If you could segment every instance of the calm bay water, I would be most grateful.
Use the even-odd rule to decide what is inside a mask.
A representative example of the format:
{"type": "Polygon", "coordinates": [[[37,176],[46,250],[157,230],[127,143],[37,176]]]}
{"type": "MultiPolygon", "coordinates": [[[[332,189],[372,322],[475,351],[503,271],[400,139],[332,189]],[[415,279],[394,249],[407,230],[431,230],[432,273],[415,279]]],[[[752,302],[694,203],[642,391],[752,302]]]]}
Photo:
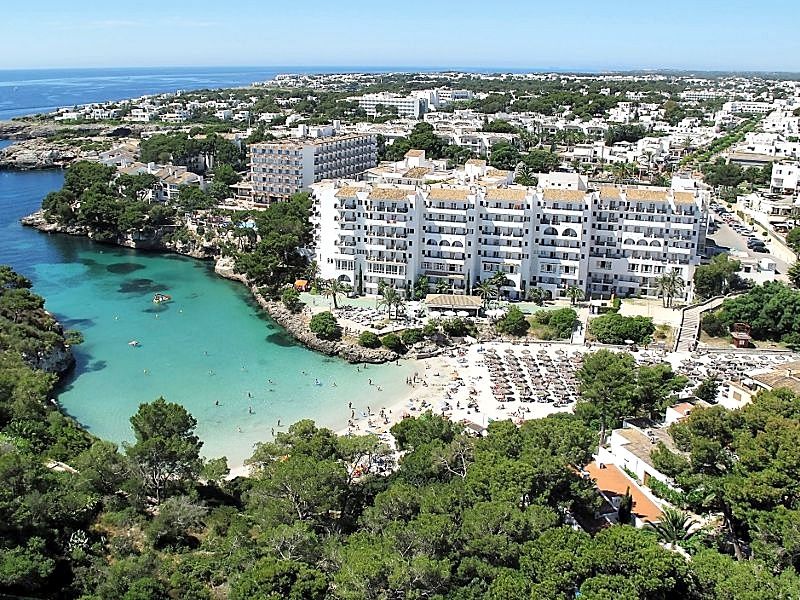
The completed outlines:
{"type": "Polygon", "coordinates": [[[140,404],[161,396],[184,405],[198,420],[198,433],[205,442],[206,456],[226,455],[236,465],[251,454],[253,443],[270,438],[279,418],[283,427],[305,417],[335,429],[346,425],[348,400],[358,407],[385,406],[400,399],[406,391],[405,380],[412,366],[372,366],[358,374],[355,366],[314,353],[292,342],[281,328],[261,314],[242,285],[215,277],[211,264],[178,256],[138,252],[94,243],[85,239],[56,234],[48,235],[19,225],[19,218],[37,209],[45,194],[61,186],[62,172],[0,173],[0,264],[9,264],[33,280],[36,292],[46,297],[48,307],[66,327],[82,330],[86,341],[75,349],[77,367],[58,396],[63,408],[99,436],[118,442],[131,438],[128,420],[140,404]],[[174,301],[158,306],[151,301],[155,292],[169,293],[174,301]],[[380,393],[368,385],[367,377],[385,390],[380,393]],[[130,347],[130,340],[139,340],[141,347],[130,347]]]}
{"type": "MultiPolygon", "coordinates": [[[[0,264],[8,264],[34,281],[34,290],[46,298],[48,307],[67,327],[81,330],[86,341],[75,349],[77,367],[58,395],[62,406],[95,434],[118,443],[132,438],[128,420],[141,403],[161,396],[184,405],[197,419],[206,457],[226,455],[233,466],[239,464],[252,453],[253,443],[271,438],[271,432],[302,418],[311,418],[321,425],[340,428],[347,424],[349,400],[358,408],[390,405],[406,393],[405,379],[413,366],[372,366],[358,374],[355,366],[319,355],[293,343],[282,330],[259,312],[242,285],[215,277],[211,264],[172,255],[145,253],[96,244],[83,238],[45,234],[20,226],[19,219],[39,208],[43,196],[61,186],[64,173],[51,171],[22,173],[0,172],[0,264]],[[170,293],[174,302],[160,306],[151,303],[154,292],[170,293]],[[383,393],[368,385],[367,378],[383,388],[383,393]],[[130,340],[139,340],[141,347],[130,347],[130,340]]],[[[165,69],[0,71],[0,119],[60,106],[183,89],[242,85],[272,77],[277,72],[324,71],[319,69],[165,69]]]]}

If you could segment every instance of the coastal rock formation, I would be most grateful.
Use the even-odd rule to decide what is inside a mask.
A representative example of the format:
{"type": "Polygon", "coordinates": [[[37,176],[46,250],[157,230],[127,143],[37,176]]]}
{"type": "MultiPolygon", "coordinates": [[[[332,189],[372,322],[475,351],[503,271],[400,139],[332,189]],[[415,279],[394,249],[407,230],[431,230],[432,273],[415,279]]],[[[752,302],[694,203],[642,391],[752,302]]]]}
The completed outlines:
{"type": "Polygon", "coordinates": [[[72,353],[71,349],[68,345],[59,343],[55,345],[47,351],[37,353],[35,356],[24,356],[25,361],[30,367],[61,376],[75,365],[75,359],[72,353]]]}
{"type": "Polygon", "coordinates": [[[61,142],[55,142],[39,139],[30,139],[12,145],[0,150],[0,170],[27,170],[61,168],[82,157],[82,152],[77,148],[61,142]]]}
{"type": "Polygon", "coordinates": [[[337,355],[351,363],[370,363],[377,364],[396,360],[400,357],[394,352],[382,348],[370,349],[343,341],[330,341],[320,339],[308,329],[308,324],[301,314],[292,313],[286,309],[282,303],[267,300],[258,293],[257,289],[253,288],[253,292],[260,306],[295,339],[300,343],[314,350],[333,356],[337,355]]]}
{"type": "MultiPolygon", "coordinates": [[[[67,131],[82,136],[96,136],[119,137],[120,126],[97,123],[68,124],[51,121],[36,121],[21,119],[7,121],[0,121],[0,139],[23,140],[51,137],[58,133],[67,131]]],[[[126,124],[123,128],[128,135],[136,136],[149,127],[138,124],[126,124]]]]}

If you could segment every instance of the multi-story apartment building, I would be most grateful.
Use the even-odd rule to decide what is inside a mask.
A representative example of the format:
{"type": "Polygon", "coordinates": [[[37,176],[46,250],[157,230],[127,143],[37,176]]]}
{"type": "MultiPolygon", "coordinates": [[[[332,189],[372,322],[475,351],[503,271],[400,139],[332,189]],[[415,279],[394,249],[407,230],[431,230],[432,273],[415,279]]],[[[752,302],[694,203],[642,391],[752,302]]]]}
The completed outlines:
{"type": "Polygon", "coordinates": [[[254,203],[268,205],[277,201],[285,201],[293,194],[309,189],[311,185],[324,179],[352,177],[377,164],[377,144],[375,135],[363,134],[349,134],[324,137],[307,137],[258,143],[249,145],[250,163],[250,179],[254,203]]]}
{"type": "Polygon", "coordinates": [[[776,162],[772,164],[770,187],[770,192],[778,194],[794,194],[798,189],[798,181],[800,178],[800,163],[784,161],[785,162],[776,162]]]}
{"type": "Polygon", "coordinates": [[[385,92],[369,94],[350,98],[350,100],[358,102],[359,106],[370,116],[375,116],[379,106],[396,108],[399,116],[419,119],[423,117],[428,108],[428,101],[420,95],[416,95],[402,96],[385,92]]]}
{"type": "MultiPolygon", "coordinates": [[[[699,261],[706,228],[706,191],[682,191],[678,189],[604,186],[590,189],[585,178],[573,175],[579,182],[565,182],[556,177],[537,188],[509,185],[490,185],[477,178],[460,185],[392,184],[380,182],[330,181],[313,185],[316,258],[323,278],[336,278],[349,283],[362,293],[377,294],[381,282],[408,291],[421,274],[427,277],[431,287],[443,283],[455,293],[470,293],[475,283],[502,272],[506,277],[505,295],[520,299],[533,287],[543,288],[557,297],[574,285],[594,297],[657,295],[657,278],[674,267],[688,284],[699,261]]],[[[686,297],[692,297],[687,284],[686,297]]]]}

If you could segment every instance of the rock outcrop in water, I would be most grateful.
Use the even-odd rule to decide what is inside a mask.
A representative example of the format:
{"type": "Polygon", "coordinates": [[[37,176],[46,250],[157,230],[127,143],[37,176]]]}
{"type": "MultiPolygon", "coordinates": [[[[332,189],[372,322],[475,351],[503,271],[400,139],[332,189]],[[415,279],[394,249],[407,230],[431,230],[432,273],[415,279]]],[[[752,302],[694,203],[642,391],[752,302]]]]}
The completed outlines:
{"type": "Polygon", "coordinates": [[[0,170],[29,170],[63,168],[72,162],[83,157],[83,152],[78,148],[62,142],[55,142],[42,139],[32,139],[17,143],[0,150],[0,170]]]}
{"type": "Polygon", "coordinates": [[[238,281],[249,286],[254,297],[260,306],[299,343],[313,350],[332,356],[338,356],[352,363],[368,363],[377,364],[397,360],[399,355],[384,348],[369,349],[347,341],[330,341],[320,339],[309,330],[308,321],[303,314],[293,313],[286,309],[282,302],[270,301],[263,297],[256,286],[251,286],[244,275],[235,272],[232,261],[228,258],[219,258],[215,266],[215,272],[222,277],[238,281]]]}

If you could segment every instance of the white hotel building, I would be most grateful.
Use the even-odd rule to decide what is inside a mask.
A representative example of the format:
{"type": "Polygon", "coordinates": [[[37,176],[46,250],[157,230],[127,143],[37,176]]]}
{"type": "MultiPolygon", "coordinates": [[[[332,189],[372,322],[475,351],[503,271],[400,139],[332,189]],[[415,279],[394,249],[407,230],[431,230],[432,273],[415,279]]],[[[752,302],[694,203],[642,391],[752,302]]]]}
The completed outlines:
{"type": "Polygon", "coordinates": [[[252,200],[257,204],[268,205],[274,202],[287,200],[295,193],[308,190],[313,183],[330,178],[352,177],[377,164],[377,141],[373,134],[350,134],[278,140],[249,145],[250,165],[249,179],[252,186],[252,200]]]}
{"type": "MultiPolygon", "coordinates": [[[[480,182],[464,185],[389,184],[348,180],[327,181],[313,185],[316,259],[322,277],[343,280],[365,294],[378,294],[379,283],[390,284],[400,290],[409,290],[419,275],[426,275],[432,287],[444,281],[453,293],[470,293],[476,281],[487,279],[499,271],[505,273],[509,284],[503,290],[510,298],[522,298],[533,286],[548,290],[557,298],[570,286],[578,286],[593,297],[657,295],[657,277],[675,267],[685,282],[690,282],[705,239],[707,198],[704,191],[682,191],[666,188],[612,187],[589,188],[585,178],[576,176],[579,190],[556,187],[491,186],[480,182]]],[[[692,296],[688,284],[685,295],[692,296]]]]}

